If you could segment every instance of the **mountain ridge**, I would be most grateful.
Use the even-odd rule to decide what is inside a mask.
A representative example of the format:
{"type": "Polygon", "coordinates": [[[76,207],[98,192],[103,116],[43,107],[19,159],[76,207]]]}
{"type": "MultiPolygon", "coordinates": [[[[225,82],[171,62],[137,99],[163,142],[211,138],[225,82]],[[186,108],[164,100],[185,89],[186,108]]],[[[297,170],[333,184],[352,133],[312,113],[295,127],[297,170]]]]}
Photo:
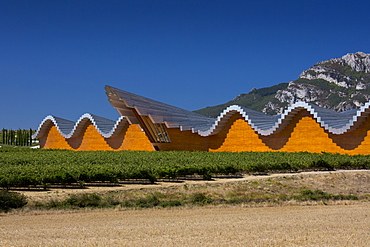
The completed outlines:
{"type": "Polygon", "coordinates": [[[296,80],[258,89],[253,88],[249,93],[239,95],[227,102],[216,106],[210,106],[194,112],[211,117],[216,117],[227,107],[231,105],[239,105],[271,115],[281,114],[288,106],[297,102],[302,101],[315,104],[319,106],[337,111],[345,111],[359,108],[370,100],[370,55],[363,52],[358,52],[354,53],[349,53],[339,58],[334,58],[319,62],[302,72],[296,80]]]}

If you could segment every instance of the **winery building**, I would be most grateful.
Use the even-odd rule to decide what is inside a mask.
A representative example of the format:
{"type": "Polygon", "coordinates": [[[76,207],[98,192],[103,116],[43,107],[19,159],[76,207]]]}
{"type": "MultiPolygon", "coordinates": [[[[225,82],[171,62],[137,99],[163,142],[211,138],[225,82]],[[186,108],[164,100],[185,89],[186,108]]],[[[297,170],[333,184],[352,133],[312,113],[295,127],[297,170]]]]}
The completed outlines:
{"type": "Polygon", "coordinates": [[[118,112],[120,116],[116,121],[104,118],[91,114],[84,114],[76,122],[49,115],[43,120],[34,136],[40,140],[40,147],[46,149],[95,150],[141,150],[150,151],[161,150],[165,151],[169,150],[208,151],[255,152],[277,151],[286,152],[300,152],[304,151],[318,153],[322,152],[348,154],[370,154],[370,117],[370,103],[366,103],[361,109],[338,113],[309,103],[299,102],[288,107],[283,114],[272,116],[240,106],[234,105],[227,108],[215,119],[198,114],[109,86],[105,86],[106,93],[110,103],[118,112]]]}

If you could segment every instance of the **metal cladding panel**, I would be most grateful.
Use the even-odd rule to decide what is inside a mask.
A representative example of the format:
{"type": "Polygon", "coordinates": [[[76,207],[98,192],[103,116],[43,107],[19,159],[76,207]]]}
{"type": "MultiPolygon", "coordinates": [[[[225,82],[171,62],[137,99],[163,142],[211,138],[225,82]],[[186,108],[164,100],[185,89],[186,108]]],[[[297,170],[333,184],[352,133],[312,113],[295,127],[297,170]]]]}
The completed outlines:
{"type": "Polygon", "coordinates": [[[301,110],[307,110],[322,127],[329,132],[335,134],[343,134],[356,128],[369,114],[370,108],[368,102],[361,109],[342,112],[336,112],[310,103],[298,102],[289,107],[283,114],[273,116],[262,113],[243,107],[236,105],[231,106],[225,109],[218,118],[212,127],[206,131],[198,133],[203,136],[207,136],[218,133],[218,132],[224,125],[227,119],[236,112],[240,113],[243,117],[258,134],[266,136],[279,132],[287,125],[294,115],[295,115],[301,110]]]}
{"type": "Polygon", "coordinates": [[[180,130],[192,130],[202,136],[208,136],[218,133],[224,126],[229,118],[237,112],[243,116],[243,117],[258,134],[267,136],[281,131],[299,111],[304,110],[308,111],[319,124],[327,131],[334,134],[342,134],[357,128],[370,113],[369,102],[358,110],[353,110],[339,113],[310,103],[298,102],[292,105],[282,114],[273,116],[240,106],[236,105],[230,106],[223,111],[216,120],[199,114],[169,105],[141,96],[134,94],[112,87],[106,86],[109,90],[115,94],[126,103],[126,106],[135,109],[139,115],[145,115],[150,116],[154,123],[165,123],[168,128],[180,128],[180,130]]]}
{"type": "Polygon", "coordinates": [[[44,118],[44,119],[39,126],[36,132],[33,136],[33,138],[40,138],[46,133],[50,126],[50,124],[53,124],[64,138],[69,138],[74,137],[79,135],[87,122],[91,122],[101,135],[105,138],[109,138],[116,135],[126,126],[127,122],[126,117],[121,117],[116,121],[111,120],[92,114],[87,113],[83,115],[75,122],[61,118],[50,115],[44,118]]]}
{"type": "Polygon", "coordinates": [[[216,119],[208,117],[189,111],[176,107],[154,100],[112,87],[106,86],[106,88],[108,87],[110,91],[114,93],[121,99],[123,99],[127,107],[135,108],[139,115],[149,115],[158,116],[151,118],[154,120],[160,119],[157,117],[161,115],[162,122],[153,122],[156,123],[161,123],[166,122],[168,126],[178,126],[176,127],[185,126],[195,129],[202,130],[206,130],[210,128],[216,119]]]}

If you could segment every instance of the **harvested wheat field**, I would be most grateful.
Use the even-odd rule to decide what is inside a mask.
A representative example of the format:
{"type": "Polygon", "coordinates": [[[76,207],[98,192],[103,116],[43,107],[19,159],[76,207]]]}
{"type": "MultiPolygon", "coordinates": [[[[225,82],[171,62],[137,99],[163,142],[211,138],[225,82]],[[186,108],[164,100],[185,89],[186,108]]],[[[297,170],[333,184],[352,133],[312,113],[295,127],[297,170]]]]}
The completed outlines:
{"type": "Polygon", "coordinates": [[[0,218],[1,224],[1,246],[370,246],[370,205],[366,203],[353,205],[333,205],[266,207],[259,208],[231,207],[208,207],[165,209],[131,210],[94,210],[66,212],[40,212],[36,214],[21,214],[5,215],[0,218]]]}

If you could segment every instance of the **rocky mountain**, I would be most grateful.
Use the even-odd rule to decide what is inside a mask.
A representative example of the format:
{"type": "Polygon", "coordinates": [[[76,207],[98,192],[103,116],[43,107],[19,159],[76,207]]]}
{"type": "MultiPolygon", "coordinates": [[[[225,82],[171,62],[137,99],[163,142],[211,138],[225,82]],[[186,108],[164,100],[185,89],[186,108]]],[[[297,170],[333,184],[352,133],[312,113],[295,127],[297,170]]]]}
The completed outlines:
{"type": "Polygon", "coordinates": [[[358,108],[362,106],[370,100],[370,55],[363,52],[357,52],[355,53],[349,53],[339,58],[335,58],[320,62],[301,73],[298,79],[287,83],[283,83],[270,87],[258,89],[253,89],[248,93],[239,95],[229,102],[219,105],[198,110],[194,112],[213,117],[216,117],[228,106],[236,104],[269,114],[281,114],[290,105],[299,101],[311,103],[337,111],[344,111],[358,108]]]}

